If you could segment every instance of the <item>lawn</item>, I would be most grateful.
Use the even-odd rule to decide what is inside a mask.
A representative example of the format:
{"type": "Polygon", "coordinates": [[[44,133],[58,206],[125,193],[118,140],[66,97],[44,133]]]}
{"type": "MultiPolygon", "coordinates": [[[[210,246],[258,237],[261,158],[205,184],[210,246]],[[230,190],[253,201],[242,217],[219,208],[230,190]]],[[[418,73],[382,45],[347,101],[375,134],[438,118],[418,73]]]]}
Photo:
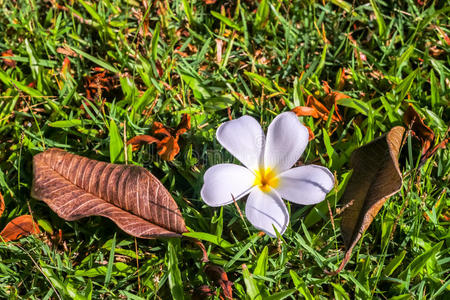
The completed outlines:
{"type": "MultiPolygon", "coordinates": [[[[450,154],[448,150],[449,102],[450,2],[445,0],[365,1],[214,0],[106,1],[19,0],[0,2],[0,191],[6,205],[0,220],[1,230],[16,217],[30,214],[39,227],[39,233],[0,242],[0,299],[230,299],[249,299],[450,299],[450,213],[449,206],[450,154]],[[216,208],[207,206],[200,196],[205,170],[219,163],[239,163],[216,139],[216,129],[223,123],[247,115],[254,117],[265,131],[275,117],[286,111],[296,111],[299,120],[309,128],[310,141],[298,164],[315,164],[327,167],[335,176],[335,186],[320,204],[302,206],[285,201],[290,214],[290,223],[284,234],[273,238],[254,227],[245,217],[245,201],[216,208]],[[142,166],[159,179],[177,203],[191,237],[144,239],[128,235],[108,218],[92,216],[73,221],[63,220],[45,202],[32,198],[33,156],[53,147],[99,161],[142,166]],[[402,182],[398,192],[388,198],[354,247],[346,267],[336,275],[346,252],[341,223],[345,206],[342,197],[352,177],[351,155],[355,150],[383,136],[396,126],[404,126],[405,132],[397,164],[402,182]],[[139,135],[156,136],[159,127],[168,139],[132,147],[126,142],[139,135]],[[416,113],[415,124],[406,117],[408,109],[416,113]]],[[[384,176],[381,172],[374,175],[373,182],[384,176]]]]}

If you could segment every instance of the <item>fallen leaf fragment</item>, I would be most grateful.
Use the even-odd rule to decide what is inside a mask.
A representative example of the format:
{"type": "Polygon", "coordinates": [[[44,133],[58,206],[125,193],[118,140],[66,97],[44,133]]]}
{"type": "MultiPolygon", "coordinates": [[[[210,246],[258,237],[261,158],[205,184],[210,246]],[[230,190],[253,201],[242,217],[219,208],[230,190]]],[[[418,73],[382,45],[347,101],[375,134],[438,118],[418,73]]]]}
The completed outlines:
{"type": "Polygon", "coordinates": [[[433,131],[425,124],[423,120],[411,104],[410,103],[407,109],[404,114],[403,119],[407,127],[411,129],[411,134],[415,137],[421,142],[422,148],[422,156],[426,153],[434,143],[435,136],[433,131]]]}
{"type": "Polygon", "coordinates": [[[32,234],[36,234],[40,233],[38,226],[34,221],[31,215],[23,215],[14,219],[6,225],[4,229],[0,233],[0,240],[6,242],[16,240],[24,236],[32,234]]]}
{"type": "Polygon", "coordinates": [[[432,156],[433,156],[435,152],[439,149],[445,149],[450,141],[450,138],[446,138],[434,147],[426,152],[421,158],[421,162],[420,162],[419,166],[421,165],[432,156]]]}
{"type": "Polygon", "coordinates": [[[65,58],[62,65],[61,70],[61,76],[64,78],[62,79],[67,79],[67,74],[70,74],[70,61],[68,57],[65,57],[65,58]]]}
{"type": "Polygon", "coordinates": [[[180,150],[178,143],[180,135],[188,131],[191,127],[190,120],[190,116],[187,114],[183,114],[182,118],[177,128],[173,128],[167,127],[163,124],[159,122],[154,122],[152,128],[153,134],[160,137],[152,137],[154,136],[145,135],[141,135],[134,137],[127,142],[127,144],[132,144],[133,151],[137,150],[144,144],[149,144],[156,143],[158,152],[162,159],[169,161],[173,160],[180,150]]]}
{"type": "Polygon", "coordinates": [[[135,151],[139,149],[142,145],[147,144],[151,144],[157,142],[159,142],[159,140],[151,136],[147,135],[140,135],[132,138],[126,143],[132,145],[132,151],[135,151]]]}
{"type": "Polygon", "coordinates": [[[0,216],[2,215],[5,209],[5,205],[3,196],[0,192],[0,216]]]}
{"type": "Polygon", "coordinates": [[[96,215],[109,218],[128,234],[142,238],[173,237],[179,237],[181,233],[186,232],[185,223],[176,203],[170,194],[158,179],[145,169],[137,166],[111,164],[90,159],[69,153],[60,149],[53,148],[34,156],[33,161],[33,169],[34,173],[32,191],[32,197],[43,201],[62,218],[69,221],[77,220],[81,218],[96,215]]]}
{"type": "Polygon", "coordinates": [[[2,58],[5,65],[11,68],[15,68],[16,66],[16,61],[12,59],[6,58],[14,56],[13,51],[11,49],[6,51],[2,53],[1,54],[2,58]]]}
{"type": "MultiPolygon", "coordinates": [[[[320,119],[327,121],[329,117],[330,111],[326,106],[319,101],[312,95],[308,95],[307,99],[306,106],[299,106],[295,107],[292,111],[298,115],[296,116],[312,116],[313,118],[320,119]]],[[[335,109],[332,118],[332,122],[341,122],[343,118],[339,115],[336,101],[339,98],[332,97],[327,95],[324,99],[324,102],[326,99],[329,104],[330,102],[330,107],[334,105],[335,109]]]]}
{"type": "Polygon", "coordinates": [[[402,175],[399,168],[398,161],[399,152],[402,145],[404,131],[403,127],[399,126],[391,129],[388,133],[357,149],[353,153],[350,160],[350,165],[353,170],[352,175],[342,197],[342,206],[347,207],[342,212],[341,231],[346,249],[346,254],[339,268],[334,272],[327,272],[330,274],[336,274],[340,272],[349,260],[353,249],[363,234],[367,229],[387,199],[398,192],[401,188],[402,184],[402,175]]]}
{"type": "Polygon", "coordinates": [[[232,287],[233,283],[232,282],[228,280],[228,278],[227,274],[223,268],[219,266],[211,264],[207,264],[204,270],[209,279],[221,287],[223,295],[224,296],[220,298],[231,299],[233,299],[232,294],[232,287]]]}
{"type": "Polygon", "coordinates": [[[310,141],[314,139],[315,137],[314,132],[312,130],[309,126],[305,126],[308,130],[309,136],[308,141],[310,141]]]}
{"type": "Polygon", "coordinates": [[[202,285],[194,289],[192,296],[192,299],[194,300],[209,299],[212,297],[216,296],[216,292],[210,287],[207,285],[202,285]]]}
{"type": "Polygon", "coordinates": [[[298,116],[310,116],[314,118],[319,118],[320,116],[318,111],[313,107],[301,106],[296,106],[292,111],[298,116]]]}

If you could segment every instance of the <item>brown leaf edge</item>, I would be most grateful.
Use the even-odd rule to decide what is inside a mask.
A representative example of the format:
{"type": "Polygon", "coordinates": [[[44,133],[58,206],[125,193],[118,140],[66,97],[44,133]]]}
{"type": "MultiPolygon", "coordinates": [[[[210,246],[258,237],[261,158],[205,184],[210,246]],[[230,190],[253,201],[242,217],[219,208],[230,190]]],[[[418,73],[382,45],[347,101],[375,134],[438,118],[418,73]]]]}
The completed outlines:
{"type": "Polygon", "coordinates": [[[3,196],[0,191],[0,216],[2,215],[5,209],[5,205],[3,196]]]}
{"type": "Polygon", "coordinates": [[[215,283],[217,285],[221,287],[222,291],[222,292],[221,298],[229,299],[233,299],[232,293],[232,289],[233,283],[228,279],[228,275],[222,267],[212,264],[207,264],[204,269],[204,271],[209,279],[215,283]]]}
{"type": "Polygon", "coordinates": [[[39,234],[40,232],[38,226],[34,221],[31,215],[22,215],[10,221],[0,233],[0,240],[6,242],[16,240],[24,236],[31,234],[39,234]]]}
{"type": "Polygon", "coordinates": [[[343,269],[350,259],[354,247],[367,229],[387,199],[395,194],[401,189],[402,183],[402,175],[399,168],[398,161],[398,156],[402,145],[405,128],[398,126],[393,128],[385,135],[355,150],[350,161],[350,166],[354,170],[346,189],[342,197],[345,210],[343,210],[341,222],[341,230],[345,245],[347,249],[344,258],[336,271],[332,272],[325,270],[324,272],[329,275],[336,275],[343,269]]]}
{"type": "Polygon", "coordinates": [[[409,104],[407,109],[404,114],[403,118],[404,122],[408,128],[410,128],[412,135],[416,137],[421,143],[422,149],[422,155],[425,155],[429,151],[430,147],[434,144],[435,136],[433,130],[425,124],[423,120],[414,108],[412,104],[409,104]]]}
{"type": "Polygon", "coordinates": [[[128,234],[141,238],[180,237],[182,233],[187,232],[184,220],[175,201],[162,183],[147,170],[141,167],[130,165],[121,165],[105,163],[69,153],[61,149],[53,148],[33,156],[33,167],[34,173],[31,197],[46,202],[48,206],[62,218],[69,221],[77,220],[81,218],[95,215],[107,217],[128,234]]]}
{"type": "MultiPolygon", "coordinates": [[[[34,221],[31,215],[24,215],[17,217],[8,223],[5,227],[0,233],[0,241],[7,242],[11,241],[16,240],[24,236],[31,234],[36,234],[40,233],[38,226],[34,221]]],[[[0,192],[0,216],[2,215],[5,209],[5,205],[3,196],[0,192]]]]}

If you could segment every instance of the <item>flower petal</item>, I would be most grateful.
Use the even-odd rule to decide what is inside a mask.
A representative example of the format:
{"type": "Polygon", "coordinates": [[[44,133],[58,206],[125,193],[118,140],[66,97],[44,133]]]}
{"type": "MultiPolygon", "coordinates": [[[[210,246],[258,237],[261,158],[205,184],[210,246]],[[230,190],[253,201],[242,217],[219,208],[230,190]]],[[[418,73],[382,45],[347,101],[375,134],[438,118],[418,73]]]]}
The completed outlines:
{"type": "Polygon", "coordinates": [[[334,186],[334,176],[327,168],[315,165],[308,165],[290,169],[279,175],[279,186],[277,187],[277,191],[282,198],[294,203],[305,205],[315,204],[324,200],[325,196],[334,186]]]}
{"type": "Polygon", "coordinates": [[[293,112],[285,112],[276,117],[269,126],[268,130],[266,143],[264,152],[264,164],[265,168],[275,169],[278,173],[291,168],[299,158],[305,149],[308,142],[309,134],[307,128],[301,123],[293,112]]]}
{"type": "Polygon", "coordinates": [[[260,125],[253,117],[247,116],[241,116],[243,117],[223,123],[218,129],[216,134],[218,142],[242,163],[250,169],[253,170],[258,170],[261,164],[265,140],[264,133],[260,125]]]}
{"type": "Polygon", "coordinates": [[[272,237],[276,236],[273,226],[275,227],[280,234],[283,234],[287,227],[289,220],[289,215],[285,204],[275,190],[272,190],[268,192],[262,192],[259,188],[255,188],[250,194],[247,201],[245,210],[247,219],[258,229],[262,230],[272,237]]]}
{"type": "Polygon", "coordinates": [[[233,202],[233,196],[235,200],[237,200],[248,194],[252,188],[255,178],[252,172],[246,168],[235,164],[218,164],[208,169],[204,175],[204,183],[201,192],[201,196],[205,203],[212,207],[222,206],[233,202]]]}

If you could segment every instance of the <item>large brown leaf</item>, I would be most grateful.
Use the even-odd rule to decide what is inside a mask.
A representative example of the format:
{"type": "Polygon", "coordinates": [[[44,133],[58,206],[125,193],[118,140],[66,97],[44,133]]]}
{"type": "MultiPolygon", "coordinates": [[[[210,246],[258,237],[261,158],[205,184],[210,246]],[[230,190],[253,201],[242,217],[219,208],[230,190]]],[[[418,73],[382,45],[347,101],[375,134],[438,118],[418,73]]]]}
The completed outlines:
{"type": "Polygon", "coordinates": [[[402,176],[398,164],[398,157],[405,129],[399,126],[390,130],[388,134],[376,139],[369,143],[355,150],[351,157],[350,164],[353,172],[342,198],[344,208],[342,214],[341,227],[341,231],[347,251],[341,265],[335,273],[340,272],[348,261],[354,247],[373,220],[387,199],[399,191],[402,185],[402,176]]]}
{"type": "Polygon", "coordinates": [[[145,169],[137,166],[112,164],[88,159],[59,149],[50,149],[35,156],[33,160],[34,177],[32,191],[32,196],[47,203],[60,217],[70,221],[93,215],[103,216],[112,220],[123,230],[127,233],[140,238],[175,237],[186,231],[185,222],[174,200],[161,182],[145,169]]]}

